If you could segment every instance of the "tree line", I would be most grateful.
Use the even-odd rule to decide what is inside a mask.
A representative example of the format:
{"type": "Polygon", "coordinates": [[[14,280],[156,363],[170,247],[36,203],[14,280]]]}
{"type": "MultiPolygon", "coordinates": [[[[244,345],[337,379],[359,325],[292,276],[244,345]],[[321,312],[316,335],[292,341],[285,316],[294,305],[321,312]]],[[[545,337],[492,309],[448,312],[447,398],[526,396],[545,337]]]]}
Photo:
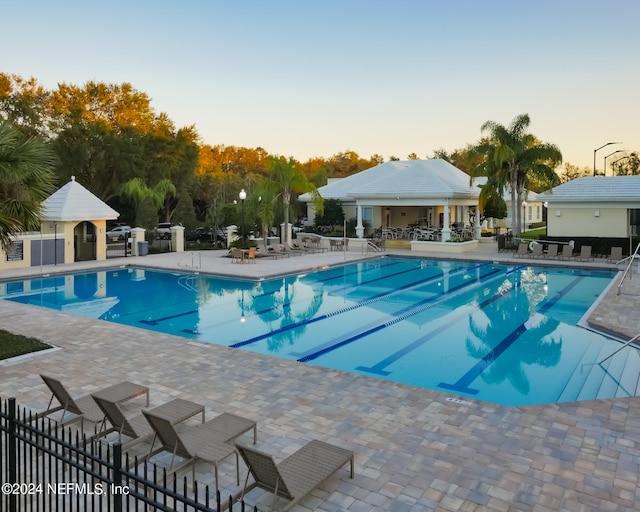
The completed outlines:
{"type": "MultiPolygon", "coordinates": [[[[304,162],[268,153],[265,149],[206,144],[202,142],[194,125],[178,128],[166,113],[155,111],[147,94],[136,90],[130,83],[110,84],[90,81],[81,86],[61,82],[54,90],[47,90],[34,79],[0,73],[0,122],[10,127],[3,129],[4,141],[0,143],[0,164],[27,141],[37,141],[51,175],[38,184],[33,201],[69,181],[71,176],[121,214],[122,221],[151,229],[159,222],[180,222],[187,227],[204,224],[217,225],[248,223],[247,228],[268,226],[285,222],[302,214],[296,202],[297,195],[307,191],[315,195],[318,209],[322,213],[322,200],[315,192],[331,177],[345,177],[385,162],[379,153],[365,159],[349,149],[329,157],[315,157],[304,162]],[[238,204],[241,189],[246,192],[246,201],[242,200],[243,219],[238,204]]],[[[489,176],[481,197],[482,205],[491,205],[509,184],[515,202],[525,189],[537,191],[551,187],[559,180],[553,170],[562,160],[558,148],[541,142],[528,132],[529,118],[525,113],[507,127],[489,121],[482,128],[480,141],[449,153],[439,148],[431,157],[445,159],[468,174],[489,176]]],[[[11,190],[11,177],[2,170],[3,197],[21,197],[11,190]]],[[[14,199],[0,213],[6,219],[19,219],[14,199]]],[[[0,223],[0,232],[7,233],[5,226],[0,223]]],[[[627,166],[638,159],[627,158],[627,166]]],[[[407,159],[419,159],[413,152],[407,159]]],[[[34,224],[27,221],[22,230],[34,224]]]]}

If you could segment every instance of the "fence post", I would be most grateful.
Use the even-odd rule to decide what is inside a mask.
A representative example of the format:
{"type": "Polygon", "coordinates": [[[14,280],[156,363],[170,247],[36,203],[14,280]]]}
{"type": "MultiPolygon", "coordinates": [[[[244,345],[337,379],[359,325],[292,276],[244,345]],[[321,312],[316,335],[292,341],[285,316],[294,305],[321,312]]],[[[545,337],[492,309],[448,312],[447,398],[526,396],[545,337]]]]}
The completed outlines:
{"type": "Polygon", "coordinates": [[[123,493],[121,492],[122,486],[122,447],[120,442],[113,444],[113,476],[112,481],[113,488],[108,490],[111,494],[113,500],[114,512],[122,512],[122,505],[123,493]]]}
{"type": "MultiPolygon", "coordinates": [[[[16,398],[9,398],[8,403],[9,408],[8,413],[8,482],[10,484],[17,484],[17,444],[18,440],[16,436],[17,432],[16,415],[16,398]]],[[[9,495],[9,512],[17,512],[17,494],[12,492],[9,495]]]]}

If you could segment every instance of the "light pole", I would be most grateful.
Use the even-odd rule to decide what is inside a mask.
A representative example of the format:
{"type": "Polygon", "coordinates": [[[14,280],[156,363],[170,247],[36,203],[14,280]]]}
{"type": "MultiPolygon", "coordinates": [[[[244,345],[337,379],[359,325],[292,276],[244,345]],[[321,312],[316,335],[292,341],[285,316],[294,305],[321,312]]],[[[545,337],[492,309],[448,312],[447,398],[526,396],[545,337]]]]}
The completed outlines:
{"type": "MultiPolygon", "coordinates": [[[[620,158],[613,162],[612,163],[612,171],[615,172],[614,168],[616,163],[620,162],[626,159],[630,159],[631,157],[631,155],[627,155],[620,158]]],[[[620,164],[618,170],[619,171],[622,164],[620,164]]]]}
{"type": "Polygon", "coordinates": [[[241,202],[241,247],[244,243],[244,202],[246,198],[246,193],[244,189],[241,189],[241,190],[239,194],[239,198],[241,202]]]}
{"type": "Polygon", "coordinates": [[[621,152],[625,152],[628,150],[617,150],[604,157],[604,176],[606,176],[606,164],[607,158],[617,153],[621,152]]]}
{"type": "Polygon", "coordinates": [[[522,220],[521,224],[521,228],[523,232],[526,231],[526,209],[527,203],[525,199],[523,202],[522,200],[523,212],[522,220]]]}
{"type": "Polygon", "coordinates": [[[594,150],[593,168],[594,178],[597,174],[596,173],[596,153],[601,149],[609,145],[617,144],[621,144],[621,142],[609,142],[595,149],[594,150]]]}

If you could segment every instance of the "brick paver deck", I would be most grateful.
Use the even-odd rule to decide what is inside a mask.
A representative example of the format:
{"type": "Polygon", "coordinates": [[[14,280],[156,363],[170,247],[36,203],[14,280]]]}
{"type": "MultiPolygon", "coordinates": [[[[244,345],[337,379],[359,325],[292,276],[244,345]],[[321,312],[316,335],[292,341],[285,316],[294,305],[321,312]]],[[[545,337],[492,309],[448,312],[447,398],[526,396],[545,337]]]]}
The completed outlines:
{"type": "MultiPolygon", "coordinates": [[[[38,373],[57,374],[74,394],[88,393],[123,379],[151,387],[151,407],[177,397],[205,404],[208,418],[226,411],[258,420],[258,447],[274,454],[278,461],[315,438],[355,451],[355,479],[349,479],[348,471],[337,472],[293,510],[360,511],[567,511],[640,510],[639,470],[640,454],[640,400],[636,397],[524,407],[506,407],[465,398],[462,404],[447,400],[451,395],[219,346],[192,343],[185,339],[66,314],[52,310],[0,301],[0,328],[35,337],[61,348],[0,364],[0,397],[16,396],[19,403],[41,410],[47,403],[48,393],[38,373]]],[[[253,265],[235,265],[212,254],[202,254],[200,270],[245,272],[252,275],[294,271],[340,262],[343,255],[334,252],[269,262],[262,260],[253,265]]],[[[148,256],[135,262],[171,268],[190,266],[191,254],[148,256]]],[[[221,487],[230,492],[236,491],[234,463],[220,465],[221,487]]],[[[469,258],[494,259],[514,258],[485,248],[469,258]]],[[[640,309],[639,295],[625,285],[626,300],[640,309]]],[[[609,306],[599,306],[591,314],[603,318],[613,313],[609,306]]],[[[207,482],[209,467],[198,466],[198,479],[207,482]]],[[[640,287],[640,275],[630,281],[640,287]]],[[[361,258],[361,254],[349,253],[348,258],[361,258]]],[[[262,500],[258,490],[253,500],[262,500]]],[[[133,259],[117,263],[134,263],[133,259]]]]}

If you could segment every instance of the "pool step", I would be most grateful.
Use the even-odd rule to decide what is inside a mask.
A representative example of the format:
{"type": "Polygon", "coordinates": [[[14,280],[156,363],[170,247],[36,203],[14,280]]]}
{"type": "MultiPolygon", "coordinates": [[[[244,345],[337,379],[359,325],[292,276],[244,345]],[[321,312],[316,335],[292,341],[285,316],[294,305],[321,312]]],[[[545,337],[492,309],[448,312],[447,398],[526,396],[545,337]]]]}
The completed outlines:
{"type": "Polygon", "coordinates": [[[583,388],[586,381],[593,368],[592,363],[596,361],[601,352],[600,344],[590,343],[581,358],[580,363],[576,367],[560,395],[557,400],[561,402],[575,401],[578,395],[583,388]]]}
{"type": "Polygon", "coordinates": [[[569,379],[558,401],[574,401],[617,397],[640,396],[640,355],[636,349],[626,349],[618,353],[600,365],[596,364],[614,352],[617,347],[607,344],[603,347],[597,344],[592,344],[585,351],[578,366],[569,379]]]}

